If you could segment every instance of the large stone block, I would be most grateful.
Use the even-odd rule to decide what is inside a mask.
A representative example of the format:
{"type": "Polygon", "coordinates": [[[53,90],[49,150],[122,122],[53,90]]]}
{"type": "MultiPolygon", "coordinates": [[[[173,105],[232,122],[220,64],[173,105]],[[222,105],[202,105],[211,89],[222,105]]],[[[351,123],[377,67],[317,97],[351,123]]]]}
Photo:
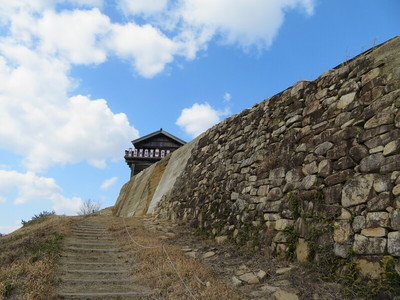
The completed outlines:
{"type": "Polygon", "coordinates": [[[384,149],[383,150],[383,155],[385,156],[389,155],[398,154],[400,151],[400,141],[398,140],[394,140],[396,141],[392,141],[385,145],[384,149]]]}
{"type": "Polygon", "coordinates": [[[391,206],[392,202],[389,192],[386,192],[382,193],[377,195],[377,196],[370,199],[367,204],[368,211],[383,211],[387,209],[387,208],[391,206]]]}
{"type": "Polygon", "coordinates": [[[345,170],[343,171],[337,172],[325,178],[324,180],[327,185],[330,186],[345,182],[346,181],[354,176],[354,171],[352,170],[345,170]]]}
{"type": "Polygon", "coordinates": [[[361,231],[361,234],[368,237],[385,237],[387,234],[387,229],[385,228],[379,227],[377,228],[366,228],[361,231]]]}
{"type": "Polygon", "coordinates": [[[343,188],[341,202],[344,207],[348,207],[356,205],[367,202],[370,198],[373,185],[373,175],[363,175],[355,178],[346,183],[343,188]]]}
{"type": "Polygon", "coordinates": [[[364,126],[365,129],[368,129],[376,127],[387,124],[389,124],[393,123],[394,119],[393,109],[390,107],[385,109],[381,112],[379,112],[374,116],[367,121],[364,126]]]}
{"type": "Polygon", "coordinates": [[[334,234],[333,238],[335,242],[345,242],[349,241],[350,237],[352,233],[352,229],[349,220],[338,220],[340,221],[335,221],[334,226],[334,230],[333,234],[334,234]]]}
{"type": "Polygon", "coordinates": [[[308,247],[307,243],[304,238],[299,238],[296,247],[296,256],[298,261],[302,262],[306,262],[308,259],[309,250],[308,247]]]}
{"type": "Polygon", "coordinates": [[[400,232],[398,231],[394,231],[396,232],[390,232],[388,235],[388,253],[394,256],[399,257],[400,255],[400,232]]]}
{"type": "Polygon", "coordinates": [[[377,238],[373,237],[369,238],[359,234],[356,234],[354,238],[353,249],[356,253],[366,255],[381,255],[385,253],[387,242],[386,238],[377,238]]]}
{"type": "Polygon", "coordinates": [[[340,202],[341,201],[342,191],[343,186],[340,184],[332,186],[328,187],[327,187],[323,189],[324,197],[325,202],[329,204],[336,204],[340,202]]]}
{"type": "Polygon", "coordinates": [[[360,171],[363,172],[368,173],[372,172],[379,171],[380,168],[384,160],[384,157],[382,153],[377,153],[368,156],[362,159],[360,163],[360,171]]]}
{"type": "Polygon", "coordinates": [[[353,231],[357,233],[358,233],[363,229],[365,228],[366,220],[364,216],[356,216],[353,221],[352,226],[353,231]]]}
{"type": "Polygon", "coordinates": [[[368,212],[366,218],[366,226],[367,228],[380,227],[390,227],[390,223],[389,214],[388,212],[368,212]]]}
{"type": "Polygon", "coordinates": [[[391,229],[398,230],[400,230],[400,209],[394,209],[396,210],[392,210],[390,213],[391,229]]]}
{"type": "Polygon", "coordinates": [[[332,174],[332,164],[330,160],[322,160],[318,165],[318,175],[322,177],[326,177],[332,174]]]}
{"type": "Polygon", "coordinates": [[[354,161],[358,163],[364,158],[369,155],[368,149],[366,146],[362,145],[357,145],[350,148],[349,153],[350,156],[354,161]]]}
{"type": "Polygon", "coordinates": [[[301,183],[301,187],[306,190],[308,190],[312,188],[316,187],[318,181],[318,177],[315,175],[309,175],[305,177],[304,177],[301,183]]]}
{"type": "Polygon", "coordinates": [[[355,98],[356,93],[354,92],[347,94],[342,96],[339,100],[337,104],[337,108],[339,109],[343,109],[345,108],[353,102],[355,98]]]}
{"type": "Polygon", "coordinates": [[[330,150],[333,146],[333,143],[329,142],[325,142],[319,145],[318,145],[314,151],[315,154],[320,155],[325,155],[329,149],[330,150]]]}

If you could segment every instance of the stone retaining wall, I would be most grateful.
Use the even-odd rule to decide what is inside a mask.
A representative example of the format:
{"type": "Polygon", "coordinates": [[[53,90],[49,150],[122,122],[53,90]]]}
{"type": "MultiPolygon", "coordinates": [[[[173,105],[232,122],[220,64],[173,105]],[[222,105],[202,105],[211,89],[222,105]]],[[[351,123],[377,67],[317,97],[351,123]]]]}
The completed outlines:
{"type": "MultiPolygon", "coordinates": [[[[376,276],[372,270],[382,256],[400,257],[400,56],[400,38],[396,37],[323,74],[314,81],[300,81],[290,88],[224,121],[210,129],[192,144],[180,148],[190,147],[191,155],[181,167],[167,193],[156,193],[158,203],[154,212],[158,217],[185,220],[197,228],[198,233],[216,238],[218,242],[230,240],[246,250],[261,251],[271,255],[283,255],[296,258],[301,261],[312,260],[323,260],[334,255],[338,257],[358,257],[359,261],[374,266],[363,268],[368,275],[376,276]]],[[[120,199],[120,204],[128,200],[120,199]]]]}
{"type": "Polygon", "coordinates": [[[262,250],[273,255],[285,254],[303,260],[317,259],[332,250],[336,256],[358,255],[372,263],[371,256],[390,255],[394,257],[400,257],[400,56],[400,38],[398,37],[322,74],[315,82],[301,81],[290,88],[222,122],[206,132],[193,150],[186,167],[176,181],[171,193],[159,202],[156,211],[159,217],[187,220],[203,234],[222,240],[231,239],[239,246],[255,250],[262,250]]]}

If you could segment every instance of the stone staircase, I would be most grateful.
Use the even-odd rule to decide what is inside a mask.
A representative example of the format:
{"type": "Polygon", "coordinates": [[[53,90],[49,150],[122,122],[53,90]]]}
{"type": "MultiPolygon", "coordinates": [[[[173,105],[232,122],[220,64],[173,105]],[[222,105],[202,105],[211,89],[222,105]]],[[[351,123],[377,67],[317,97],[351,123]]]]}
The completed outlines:
{"type": "Polygon", "coordinates": [[[59,289],[59,296],[63,299],[148,299],[151,292],[148,288],[135,284],[132,280],[123,258],[124,254],[121,250],[114,242],[105,225],[100,219],[94,217],[90,217],[81,221],[73,230],[72,235],[65,240],[61,261],[61,283],[59,289]]]}

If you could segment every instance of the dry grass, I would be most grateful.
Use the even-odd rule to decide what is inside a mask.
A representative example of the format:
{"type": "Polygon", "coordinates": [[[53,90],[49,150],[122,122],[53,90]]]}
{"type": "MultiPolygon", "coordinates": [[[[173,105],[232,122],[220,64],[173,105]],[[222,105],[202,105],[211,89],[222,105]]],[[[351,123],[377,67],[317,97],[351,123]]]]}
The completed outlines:
{"type": "Polygon", "coordinates": [[[57,259],[61,249],[61,243],[64,235],[68,234],[71,222],[73,222],[73,218],[58,216],[47,216],[27,225],[11,234],[6,236],[0,237],[0,299],[19,299],[23,300],[27,299],[56,299],[56,295],[53,287],[58,283],[57,274],[57,259]]]}
{"type": "MultiPolygon", "coordinates": [[[[156,292],[150,299],[158,299],[185,300],[193,298],[187,290],[175,271],[162,248],[152,249],[145,249],[138,246],[132,242],[126,232],[121,219],[113,219],[113,224],[110,229],[114,235],[128,252],[132,263],[135,264],[134,271],[135,281],[140,284],[148,286],[156,292]]],[[[238,291],[234,289],[227,283],[219,278],[215,271],[210,267],[203,264],[199,261],[185,256],[178,246],[170,245],[165,243],[164,246],[176,269],[185,283],[193,294],[195,299],[217,299],[221,300],[226,299],[244,299],[245,297],[238,294],[238,291]]],[[[162,240],[145,229],[140,218],[130,218],[125,220],[129,231],[134,239],[142,245],[151,246],[158,246],[162,244],[162,240]]]]}

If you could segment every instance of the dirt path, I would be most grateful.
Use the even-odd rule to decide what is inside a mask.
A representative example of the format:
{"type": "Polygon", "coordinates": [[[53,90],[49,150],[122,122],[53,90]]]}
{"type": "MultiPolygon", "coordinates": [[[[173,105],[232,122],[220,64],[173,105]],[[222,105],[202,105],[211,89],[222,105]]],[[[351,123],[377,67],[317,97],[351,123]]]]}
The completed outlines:
{"type": "Polygon", "coordinates": [[[61,260],[61,284],[59,288],[59,297],[67,299],[146,299],[151,295],[151,290],[142,286],[138,285],[133,282],[132,277],[125,263],[125,254],[117,245],[107,230],[107,224],[98,217],[90,217],[84,219],[76,225],[70,237],[66,238],[61,260]]]}

